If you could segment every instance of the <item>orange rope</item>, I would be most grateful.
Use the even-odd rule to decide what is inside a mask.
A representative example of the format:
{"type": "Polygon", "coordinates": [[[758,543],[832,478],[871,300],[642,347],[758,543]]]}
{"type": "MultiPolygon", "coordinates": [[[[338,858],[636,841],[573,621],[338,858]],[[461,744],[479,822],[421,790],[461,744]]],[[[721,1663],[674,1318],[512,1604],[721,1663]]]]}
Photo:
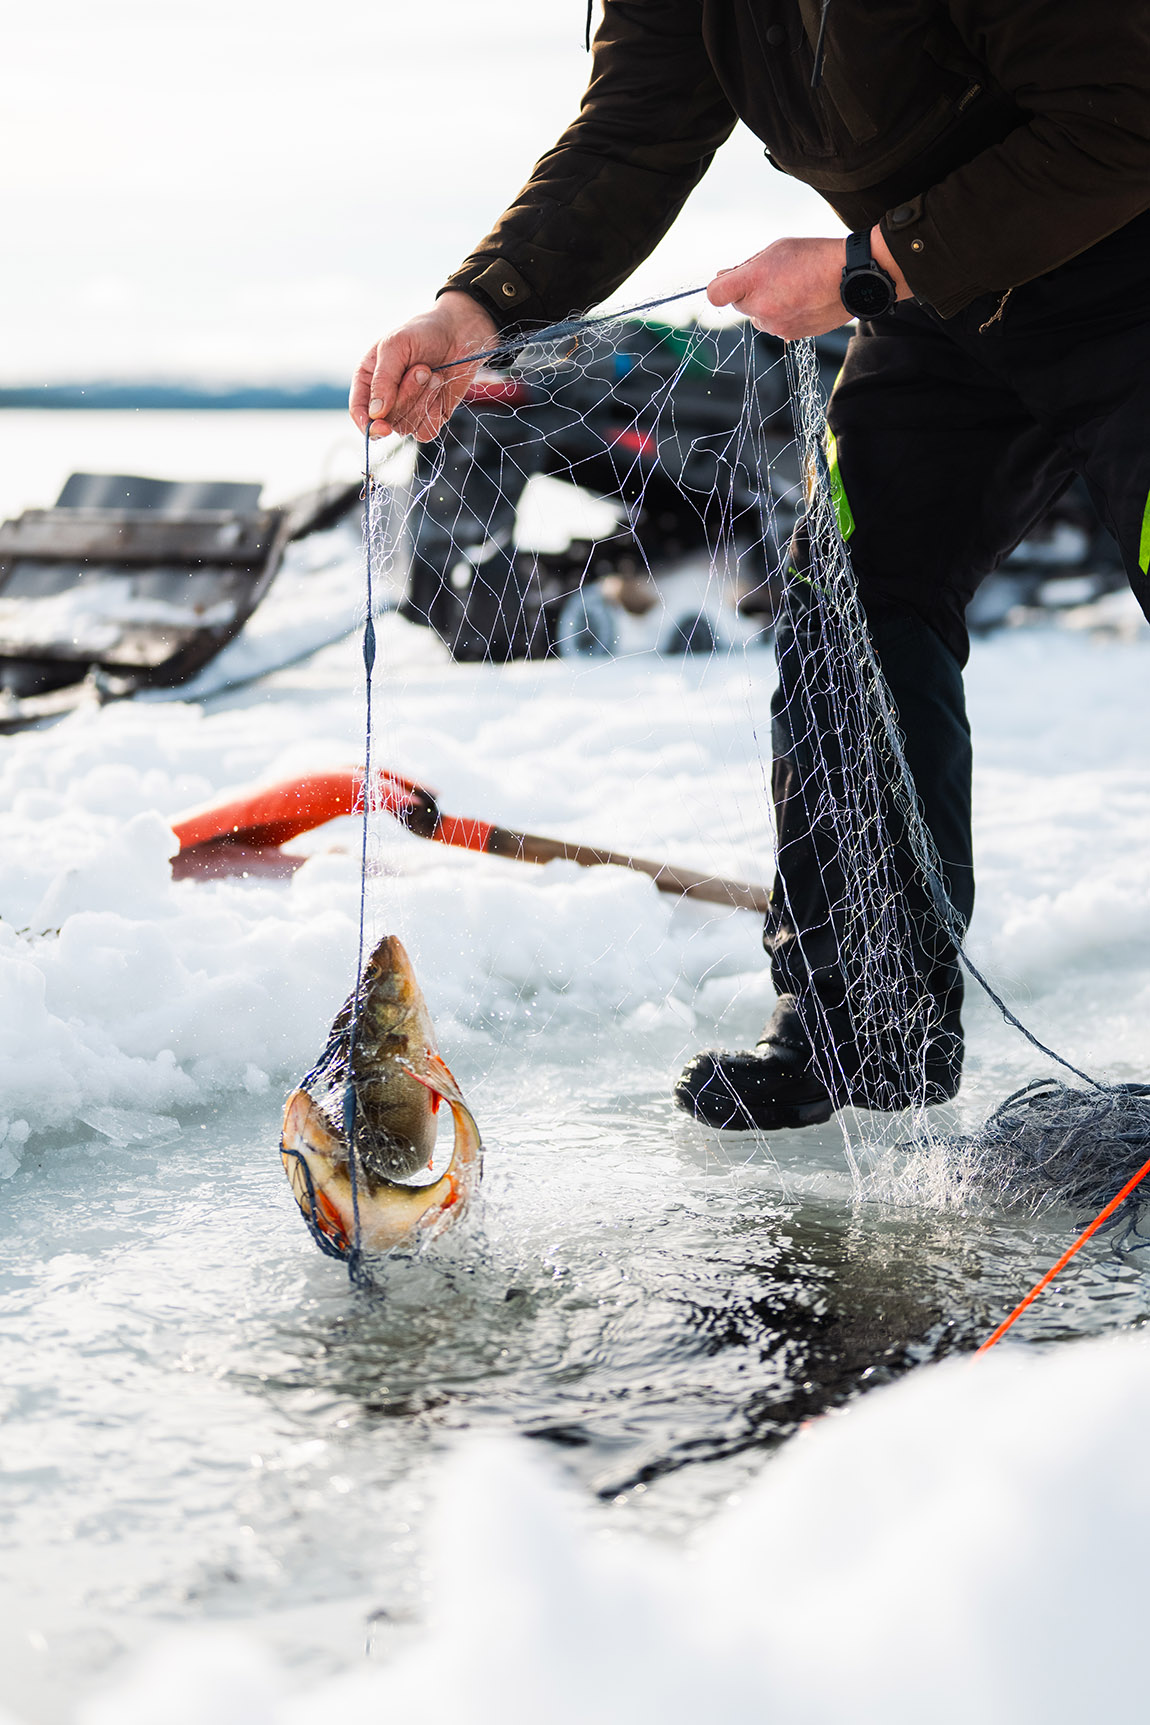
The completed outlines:
{"type": "Polygon", "coordinates": [[[1018,1318],[1065,1267],[1083,1245],[1119,1207],[1129,1195],[1150,1172],[1150,1160],[1148,1160],[1096,1217],[1010,1314],[978,1348],[975,1357],[995,1345],[1018,1318]]]}

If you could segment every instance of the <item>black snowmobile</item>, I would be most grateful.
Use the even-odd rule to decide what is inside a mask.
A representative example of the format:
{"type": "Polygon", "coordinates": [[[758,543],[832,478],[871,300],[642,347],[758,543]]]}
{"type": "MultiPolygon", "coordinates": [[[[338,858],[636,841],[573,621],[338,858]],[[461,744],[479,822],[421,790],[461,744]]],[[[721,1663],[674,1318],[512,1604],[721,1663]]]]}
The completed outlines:
{"type": "MultiPolygon", "coordinates": [[[[409,576],[400,614],[435,630],[457,660],[507,661],[595,647],[592,603],[574,608],[578,627],[571,633],[572,598],[608,578],[659,577],[691,554],[734,542],[738,610],[769,628],[777,600],[777,575],[804,502],[780,340],[742,325],[716,330],[633,321],[611,325],[609,336],[590,332],[581,347],[527,345],[509,374],[482,373],[440,437],[418,449],[414,482],[409,576]],[[617,503],[617,526],[599,539],[574,538],[559,552],[533,551],[520,542],[519,507],[529,481],[539,474],[567,481],[617,503]]],[[[1072,487],[976,596],[970,611],[971,628],[993,628],[1019,605],[1049,607],[1096,597],[1124,582],[1117,547],[1098,520],[1082,485],[1072,487]]],[[[850,331],[842,329],[816,339],[822,389],[828,395],[844,356],[850,331]]],[[[679,632],[677,651],[708,650],[713,638],[706,627],[679,632]]]]}

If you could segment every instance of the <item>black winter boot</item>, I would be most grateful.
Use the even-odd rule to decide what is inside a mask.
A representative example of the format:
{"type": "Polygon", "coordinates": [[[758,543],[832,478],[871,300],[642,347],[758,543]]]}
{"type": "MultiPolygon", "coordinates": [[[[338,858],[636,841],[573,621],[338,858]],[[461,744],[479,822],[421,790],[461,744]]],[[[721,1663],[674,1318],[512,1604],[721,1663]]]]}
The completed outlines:
{"type": "Polygon", "coordinates": [[[835,1109],[830,1096],[812,1068],[810,1044],[803,1029],[793,995],[780,996],[775,1011],[753,1051],[706,1050],[695,1056],[682,1071],[673,1091],[676,1104],[704,1124],[722,1129],[743,1130],[770,1130],[801,1127],[827,1122],[835,1109]]]}

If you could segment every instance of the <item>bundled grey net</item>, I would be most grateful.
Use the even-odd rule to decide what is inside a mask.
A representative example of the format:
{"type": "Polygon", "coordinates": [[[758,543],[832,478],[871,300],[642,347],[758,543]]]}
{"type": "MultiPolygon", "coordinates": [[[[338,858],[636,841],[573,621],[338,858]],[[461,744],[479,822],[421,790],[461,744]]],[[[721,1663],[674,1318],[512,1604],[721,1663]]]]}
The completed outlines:
{"type": "MultiPolygon", "coordinates": [[[[1150,1159],[1150,1085],[1129,1083],[1084,1090],[1040,1078],[1008,1097],[972,1135],[939,1140],[941,1149],[962,1164],[967,1181],[1009,1207],[1035,1215],[1055,1204],[1064,1204],[1086,1221],[1103,1208],[1150,1159]]],[[[1135,1189],[1126,1208],[1109,1219],[1104,1228],[1122,1229],[1124,1241],[1150,1245],[1137,1231],[1140,1211],[1150,1198],[1150,1182],[1135,1189]]]]}
{"type": "Polygon", "coordinates": [[[884,1112],[940,1101],[958,1033],[957,951],[965,926],[951,906],[935,844],[922,816],[894,714],[894,703],[875,654],[844,539],[846,503],[824,447],[825,422],[810,342],[796,342],[789,350],[792,404],[807,487],[807,508],[792,545],[776,629],[780,681],[773,708],[774,793],[780,831],[772,947],[776,978],[797,1000],[818,1073],[835,1102],[884,1112]]]}

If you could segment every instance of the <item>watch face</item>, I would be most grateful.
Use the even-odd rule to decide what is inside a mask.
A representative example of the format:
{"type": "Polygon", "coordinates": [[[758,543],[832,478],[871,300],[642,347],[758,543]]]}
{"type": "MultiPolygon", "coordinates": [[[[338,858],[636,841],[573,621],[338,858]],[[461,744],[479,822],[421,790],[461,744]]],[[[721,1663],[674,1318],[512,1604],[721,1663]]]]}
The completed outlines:
{"type": "Polygon", "coordinates": [[[860,270],[857,274],[852,275],[843,284],[841,297],[846,308],[856,316],[867,317],[877,316],[891,309],[895,297],[885,276],[875,271],[860,270]]]}

